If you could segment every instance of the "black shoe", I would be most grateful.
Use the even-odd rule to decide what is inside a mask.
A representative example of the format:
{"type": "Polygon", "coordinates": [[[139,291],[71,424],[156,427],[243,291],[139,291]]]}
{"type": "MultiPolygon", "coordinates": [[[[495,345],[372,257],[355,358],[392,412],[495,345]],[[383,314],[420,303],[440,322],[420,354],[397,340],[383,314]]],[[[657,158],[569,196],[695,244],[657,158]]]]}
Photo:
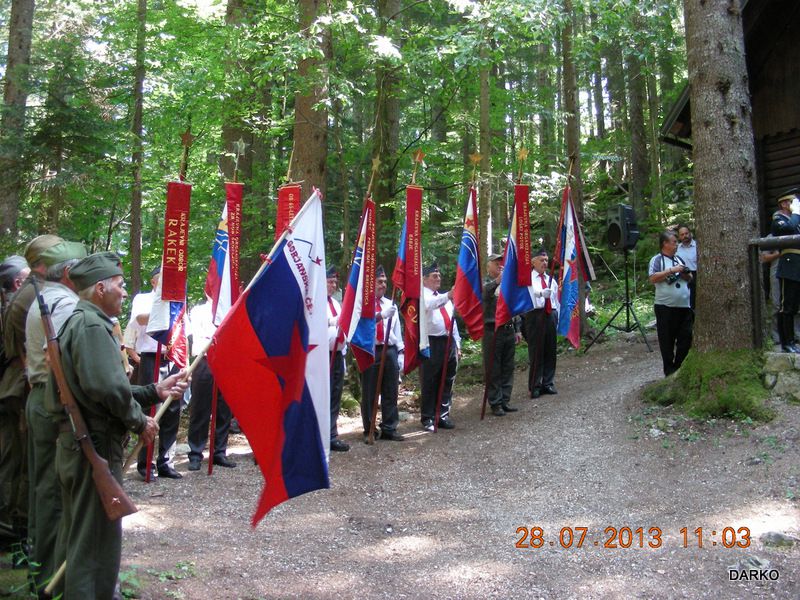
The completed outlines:
{"type": "Polygon", "coordinates": [[[800,348],[794,344],[788,344],[782,346],[782,351],[786,353],[800,353],[800,348]]]}
{"type": "Polygon", "coordinates": [[[200,469],[201,464],[201,460],[196,458],[190,458],[189,461],[188,470],[191,471],[199,471],[200,469]]]}
{"type": "Polygon", "coordinates": [[[158,476],[163,478],[176,479],[182,479],[182,474],[178,472],[173,468],[166,464],[158,468],[158,476]]]}
{"type": "Polygon", "coordinates": [[[234,434],[240,434],[242,433],[237,419],[233,418],[231,421],[229,429],[229,433],[234,434]]]}
{"type": "Polygon", "coordinates": [[[330,451],[345,452],[350,450],[350,445],[338,439],[335,439],[330,442],[330,451]]]}
{"type": "Polygon", "coordinates": [[[434,431],[433,419],[423,419],[421,423],[422,424],[422,428],[427,431],[434,431]]]}
{"type": "Polygon", "coordinates": [[[539,388],[535,388],[531,391],[530,396],[530,398],[535,399],[535,398],[539,398],[541,395],[541,389],[539,388]]]}
{"type": "Polygon", "coordinates": [[[382,429],[381,434],[379,439],[389,441],[401,442],[405,441],[405,437],[401,434],[400,434],[395,431],[383,431],[382,429]]]}
{"type": "Polygon", "coordinates": [[[491,411],[492,415],[500,417],[501,416],[505,416],[505,412],[503,408],[499,405],[495,405],[491,406],[491,411]]]}
{"type": "MultiPolygon", "coordinates": [[[[158,475],[155,465],[151,464],[150,469],[150,481],[157,479],[158,475]]],[[[137,470],[142,479],[145,480],[146,478],[146,470],[144,466],[139,466],[137,470]]]]}
{"type": "Polygon", "coordinates": [[[554,395],[558,394],[555,388],[551,383],[551,385],[545,386],[543,387],[542,392],[542,393],[550,395],[554,395]]]}
{"type": "Polygon", "coordinates": [[[507,413],[517,412],[519,409],[515,407],[513,407],[508,404],[504,404],[503,406],[502,404],[502,409],[507,413]]]}
{"type": "Polygon", "coordinates": [[[454,423],[451,419],[447,418],[440,418],[438,424],[438,428],[443,429],[452,429],[456,428],[454,423]]]}
{"type": "Polygon", "coordinates": [[[219,466],[227,468],[234,468],[238,465],[232,461],[225,456],[222,455],[218,456],[214,456],[213,460],[213,464],[219,466]]]}

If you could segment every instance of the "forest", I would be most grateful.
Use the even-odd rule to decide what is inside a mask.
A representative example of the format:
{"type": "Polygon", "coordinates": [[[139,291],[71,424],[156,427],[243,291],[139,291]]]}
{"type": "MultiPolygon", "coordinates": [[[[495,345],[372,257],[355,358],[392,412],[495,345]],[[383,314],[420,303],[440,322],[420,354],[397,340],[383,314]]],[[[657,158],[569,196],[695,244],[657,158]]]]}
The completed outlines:
{"type": "Polygon", "coordinates": [[[6,83],[0,144],[0,208],[3,232],[0,250],[10,254],[38,233],[51,232],[86,243],[91,250],[115,250],[123,256],[131,294],[142,286],[142,275],[159,262],[167,181],[178,179],[186,130],[195,137],[188,153],[186,181],[192,184],[189,299],[199,300],[215,229],[224,200],[223,182],[234,177],[245,184],[241,269],[246,282],[274,240],[277,187],[291,180],[319,188],[324,195],[328,260],[346,270],[367,186],[378,207],[379,261],[392,266],[416,151],[425,154],[415,178],[424,188],[424,259],[438,259],[445,273],[453,273],[469,183],[478,185],[483,252],[496,251],[506,233],[516,178],[531,186],[532,240],[552,251],[561,195],[573,156],[572,188],[600,279],[621,270],[621,253],[608,250],[604,239],[607,210],[622,202],[634,206],[643,238],[635,252],[638,270],[655,250],[653,231],[692,219],[691,154],[658,141],[663,118],[687,82],[682,4],[677,0],[433,0],[412,1],[136,0],[104,1],[0,0],[0,26],[3,31],[0,71],[6,83]]]}

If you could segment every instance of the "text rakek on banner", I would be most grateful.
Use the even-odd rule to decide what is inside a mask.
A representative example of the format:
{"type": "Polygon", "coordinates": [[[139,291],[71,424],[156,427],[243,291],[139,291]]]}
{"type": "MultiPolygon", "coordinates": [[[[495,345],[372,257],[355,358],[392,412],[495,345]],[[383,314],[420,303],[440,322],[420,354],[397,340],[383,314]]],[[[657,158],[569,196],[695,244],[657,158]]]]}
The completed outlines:
{"type": "Polygon", "coordinates": [[[259,271],[215,332],[207,354],[209,365],[219,386],[249,442],[265,480],[265,484],[252,519],[253,527],[273,507],[288,499],[313,490],[329,487],[327,460],[330,412],[326,303],[326,269],[320,194],[316,190],[300,210],[259,271]]]}
{"type": "Polygon", "coordinates": [[[483,336],[484,327],[483,322],[482,291],[480,260],[478,245],[479,235],[477,205],[477,192],[475,188],[470,187],[457,265],[453,299],[456,309],[462,316],[472,339],[477,340],[483,336]]]}
{"type": "Polygon", "coordinates": [[[554,255],[560,265],[559,279],[560,301],[561,308],[557,330],[558,335],[565,336],[576,349],[580,344],[579,277],[577,273],[581,273],[585,281],[592,281],[596,278],[574,206],[571,194],[571,189],[568,185],[563,191],[557,241],[554,255]]]}
{"type": "Polygon", "coordinates": [[[402,291],[400,310],[404,318],[404,337],[405,351],[404,374],[412,372],[421,363],[421,356],[429,356],[429,343],[426,323],[420,314],[420,298],[422,287],[422,249],[421,245],[422,187],[410,184],[406,189],[406,216],[401,233],[396,264],[392,277],[393,284],[402,291]]]}
{"type": "Polygon", "coordinates": [[[191,185],[181,182],[169,182],[167,188],[167,200],[164,230],[164,241],[161,272],[147,326],[146,332],[166,348],[167,358],[181,368],[186,367],[188,354],[185,325],[185,305],[188,259],[188,243],[191,185]]]}
{"type": "Polygon", "coordinates": [[[358,368],[362,372],[374,364],[376,326],[375,317],[375,274],[376,250],[375,205],[372,199],[368,198],[365,203],[359,228],[359,234],[353,254],[353,260],[343,298],[339,326],[351,346],[358,368]]]}

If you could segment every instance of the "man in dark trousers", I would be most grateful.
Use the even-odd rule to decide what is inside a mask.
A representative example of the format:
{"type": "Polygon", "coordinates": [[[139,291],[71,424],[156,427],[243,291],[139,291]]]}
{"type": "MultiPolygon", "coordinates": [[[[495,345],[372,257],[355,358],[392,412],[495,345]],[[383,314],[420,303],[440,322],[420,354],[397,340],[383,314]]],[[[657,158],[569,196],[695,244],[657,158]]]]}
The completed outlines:
{"type": "MultiPolygon", "coordinates": [[[[800,353],[800,348],[796,344],[794,333],[794,318],[800,307],[800,248],[783,248],[781,252],[777,268],[776,275],[780,289],[780,303],[778,311],[778,330],[781,347],[784,352],[795,353],[800,353]]],[[[773,216],[771,227],[772,236],[800,235],[800,217],[798,203],[800,189],[794,188],[781,194],[777,199],[778,209],[773,216]]]]}
{"type": "MultiPolygon", "coordinates": [[[[159,374],[154,373],[159,345],[155,339],[146,333],[147,326],[154,301],[161,270],[160,266],[150,271],[152,291],[137,294],[133,299],[131,305],[131,321],[135,321],[140,329],[137,336],[136,351],[140,358],[138,373],[138,385],[146,385],[155,382],[160,378],[176,371],[177,367],[169,362],[166,356],[166,348],[162,346],[159,361],[159,374]]],[[[179,479],[183,476],[173,468],[171,455],[177,439],[180,417],[180,402],[171,402],[160,421],[156,462],[157,472],[151,464],[151,480],[155,476],[172,479],[179,479]]],[[[147,448],[143,448],[138,455],[137,469],[141,477],[146,478],[146,466],[147,448]]]]}
{"type": "MultiPolygon", "coordinates": [[[[70,275],[80,299],[74,311],[62,328],[59,337],[64,378],[74,397],[99,455],[107,460],[112,474],[122,483],[123,444],[129,431],[138,434],[145,443],[152,442],[158,430],[155,420],[143,414],[141,407],[166,399],[169,394],[181,395],[187,387],[180,374],[173,375],[156,384],[131,387],[122,365],[119,342],[114,338],[112,318],[120,314],[123,300],[127,297],[119,259],[113,252],[103,252],[88,256],[71,268],[70,275]]],[[[63,501],[63,514],[56,552],[55,565],[67,560],[62,589],[64,598],[112,599],[117,581],[121,556],[121,519],[109,521],[93,481],[91,466],[84,455],[62,410],[56,452],[56,465],[63,501]]],[[[46,406],[51,407],[59,403],[57,384],[52,374],[46,386],[46,406]]]]}
{"type": "Polygon", "coordinates": [[[362,392],[361,411],[365,442],[368,437],[380,363],[382,354],[385,349],[385,359],[380,392],[381,424],[375,435],[381,440],[402,442],[406,438],[396,431],[399,420],[398,406],[399,358],[405,349],[396,306],[390,299],[384,297],[387,287],[387,279],[384,267],[378,266],[376,270],[375,292],[376,302],[376,333],[375,362],[361,374],[362,392]],[[389,328],[389,318],[393,320],[389,328]]]}
{"type": "Polygon", "coordinates": [[[450,417],[452,389],[456,374],[461,341],[457,325],[453,322],[455,309],[452,302],[453,290],[443,293],[438,292],[441,286],[441,273],[436,261],[423,269],[423,294],[421,306],[427,326],[430,356],[422,359],[420,368],[421,384],[421,421],[423,429],[433,432],[436,413],[436,404],[441,385],[442,371],[446,371],[444,386],[441,393],[438,429],[452,429],[456,426],[450,417]],[[450,330],[452,334],[448,355],[446,357],[447,340],[450,330]]]}
{"type": "Polygon", "coordinates": [[[529,289],[535,308],[524,315],[525,336],[528,344],[529,366],[529,390],[531,398],[537,398],[543,394],[557,394],[554,384],[557,357],[556,344],[556,336],[559,306],[558,297],[558,283],[546,272],[548,267],[548,254],[543,248],[533,258],[532,283],[529,289]]]}
{"type": "MultiPolygon", "coordinates": [[[[192,375],[191,388],[191,402],[189,407],[190,417],[187,437],[190,449],[188,455],[189,460],[188,471],[199,471],[208,436],[214,386],[214,379],[204,355],[192,375]]],[[[196,357],[199,353],[207,348],[216,329],[213,320],[211,299],[206,296],[205,302],[196,306],[191,310],[189,319],[192,342],[191,347],[192,355],[196,357]]],[[[215,424],[213,461],[214,465],[230,468],[236,467],[235,463],[226,457],[231,418],[232,414],[222,395],[221,391],[217,390],[217,408],[215,424]]]]}
{"type": "Polygon", "coordinates": [[[496,306],[503,269],[503,257],[500,253],[488,256],[487,269],[487,276],[483,284],[483,299],[484,333],[482,339],[482,346],[484,370],[488,377],[488,392],[487,397],[491,412],[494,416],[503,416],[507,413],[515,412],[519,410],[509,404],[513,385],[515,346],[521,339],[519,316],[515,317],[495,331],[495,318],[496,306]]]}
{"type": "Polygon", "coordinates": [[[335,267],[329,267],[326,273],[327,293],[327,304],[329,353],[331,358],[330,381],[330,451],[345,452],[350,449],[350,445],[338,438],[337,420],[339,415],[344,384],[345,366],[344,356],[347,350],[346,343],[340,329],[339,318],[341,314],[341,306],[338,300],[333,297],[338,288],[338,274],[335,267]]]}
{"type": "Polygon", "coordinates": [[[648,272],[650,282],[655,285],[655,293],[654,308],[658,338],[665,377],[678,370],[688,353],[692,343],[693,311],[690,306],[690,291],[688,285],[692,278],[691,274],[681,258],[676,255],[678,243],[675,233],[671,231],[664,231],[659,236],[660,252],[650,260],[648,272]]]}

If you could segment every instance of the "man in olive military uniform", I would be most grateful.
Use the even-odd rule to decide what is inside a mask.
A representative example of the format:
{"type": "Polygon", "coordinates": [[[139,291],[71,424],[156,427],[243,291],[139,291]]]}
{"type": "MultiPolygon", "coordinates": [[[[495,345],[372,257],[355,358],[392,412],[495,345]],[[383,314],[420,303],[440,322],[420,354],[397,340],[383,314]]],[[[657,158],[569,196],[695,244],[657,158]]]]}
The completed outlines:
{"type": "MultiPolygon", "coordinates": [[[[782,351],[792,353],[800,353],[794,337],[794,317],[800,307],[800,248],[784,248],[781,252],[776,274],[780,290],[780,304],[778,312],[778,330],[782,351]]],[[[771,228],[772,236],[800,235],[800,214],[796,214],[798,208],[792,209],[793,204],[797,205],[798,196],[800,189],[794,188],[780,195],[777,200],[778,210],[774,213],[771,228]]]]}
{"type": "MultiPolygon", "coordinates": [[[[170,376],[159,383],[146,386],[131,386],[123,368],[119,352],[119,342],[114,338],[111,318],[120,314],[123,300],[127,297],[119,259],[114,253],[104,252],[88,256],[71,268],[70,277],[79,293],[80,299],[74,311],[61,329],[59,337],[64,377],[74,396],[98,453],[107,460],[111,471],[118,481],[122,482],[123,443],[129,431],[137,433],[145,444],[152,442],[158,430],[155,420],[144,415],[141,408],[167,398],[170,393],[183,394],[187,386],[181,373],[170,376]]],[[[121,519],[109,522],[93,481],[91,465],[86,460],[62,409],[56,452],[56,467],[63,499],[63,513],[56,554],[56,565],[66,558],[66,568],[63,592],[65,598],[109,599],[113,597],[121,556],[121,519]]],[[[51,374],[46,389],[46,406],[56,413],[57,383],[51,374]]]]}
{"type": "MultiPolygon", "coordinates": [[[[61,516],[61,495],[55,469],[55,441],[58,435],[57,425],[44,407],[45,389],[50,370],[45,357],[46,336],[42,322],[38,301],[34,301],[29,309],[26,322],[26,367],[28,380],[31,390],[28,397],[25,410],[28,432],[28,468],[29,484],[28,529],[30,545],[29,562],[37,567],[31,569],[31,576],[37,592],[43,589],[57,567],[53,561],[57,533],[61,516]]],[[[79,299],[74,286],[68,276],[70,268],[88,254],[82,243],[64,241],[46,250],[40,257],[47,267],[45,286],[38,288],[49,310],[56,333],[71,314],[79,299]]]]}
{"type": "Polygon", "coordinates": [[[60,237],[52,235],[42,235],[31,241],[25,248],[24,257],[30,268],[30,273],[7,306],[3,316],[3,343],[7,362],[0,384],[0,523],[3,530],[10,528],[21,541],[27,537],[28,480],[26,426],[24,413],[28,390],[25,374],[25,326],[27,314],[35,296],[33,279],[43,286],[47,265],[40,259],[43,252],[63,241],[60,237]]]}
{"type": "Polygon", "coordinates": [[[488,378],[486,384],[488,388],[487,398],[492,414],[496,416],[503,416],[507,413],[515,412],[519,410],[509,404],[513,385],[515,346],[521,339],[521,325],[519,317],[515,317],[495,331],[495,320],[496,306],[503,269],[503,255],[497,254],[488,256],[487,267],[487,276],[483,284],[483,303],[484,333],[482,339],[482,347],[484,370],[488,378]]]}

